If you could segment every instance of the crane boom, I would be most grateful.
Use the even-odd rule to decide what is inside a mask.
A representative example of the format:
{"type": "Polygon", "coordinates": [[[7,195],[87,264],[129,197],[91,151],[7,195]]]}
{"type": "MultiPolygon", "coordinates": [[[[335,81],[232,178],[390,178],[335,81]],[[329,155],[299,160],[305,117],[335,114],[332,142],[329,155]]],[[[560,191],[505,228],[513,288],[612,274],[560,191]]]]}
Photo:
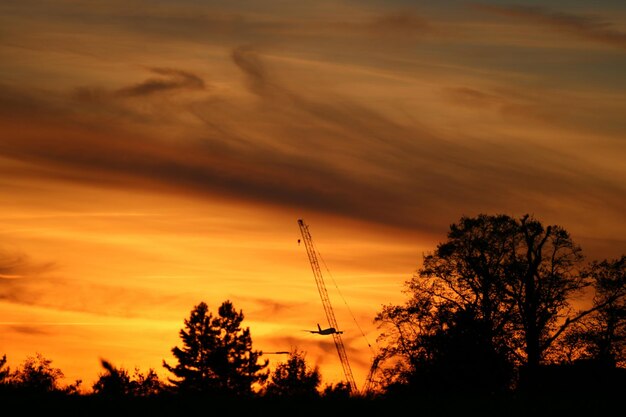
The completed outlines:
{"type": "MultiPolygon", "coordinates": [[[[298,219],[298,223],[313,273],[318,290],[327,319],[330,328],[339,329],[323,278],[309,229],[302,219],[298,219]]],[[[336,332],[332,334],[345,377],[349,386],[351,392],[357,392],[357,388],[347,356],[340,332],[336,332]]]]}

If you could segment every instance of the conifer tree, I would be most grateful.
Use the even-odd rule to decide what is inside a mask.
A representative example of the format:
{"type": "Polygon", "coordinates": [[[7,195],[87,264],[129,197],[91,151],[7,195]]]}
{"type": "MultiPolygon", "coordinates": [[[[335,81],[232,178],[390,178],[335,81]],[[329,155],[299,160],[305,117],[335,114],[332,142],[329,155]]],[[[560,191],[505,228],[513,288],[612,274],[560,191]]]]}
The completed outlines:
{"type": "Polygon", "coordinates": [[[183,347],[173,347],[172,352],[179,364],[171,365],[164,361],[163,364],[166,369],[173,373],[175,378],[170,378],[170,382],[182,393],[202,393],[244,395],[251,395],[254,391],[254,384],[264,382],[268,375],[265,371],[269,361],[260,361],[261,352],[252,349],[252,340],[249,328],[242,328],[241,324],[244,318],[242,311],[237,312],[230,301],[225,301],[219,308],[216,317],[210,312],[206,303],[201,302],[193,308],[189,317],[184,322],[184,328],[179,331],[183,347]]]}

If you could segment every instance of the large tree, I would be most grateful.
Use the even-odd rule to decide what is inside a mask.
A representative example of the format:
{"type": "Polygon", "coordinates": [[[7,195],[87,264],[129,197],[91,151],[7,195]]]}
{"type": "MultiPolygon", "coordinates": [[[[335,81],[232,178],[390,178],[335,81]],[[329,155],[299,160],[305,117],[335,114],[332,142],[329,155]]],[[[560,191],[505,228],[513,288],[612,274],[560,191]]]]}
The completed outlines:
{"type": "Polygon", "coordinates": [[[181,393],[211,393],[243,395],[252,394],[255,383],[263,382],[267,377],[266,369],[268,361],[260,361],[261,352],[252,349],[252,340],[249,328],[240,327],[245,315],[241,311],[237,312],[230,301],[225,301],[219,308],[216,316],[209,312],[207,303],[201,302],[193,308],[189,318],[184,320],[184,327],[179,333],[182,340],[182,347],[173,347],[172,352],[178,364],[171,365],[163,361],[164,367],[176,376],[170,380],[181,393]]]}
{"type": "Polygon", "coordinates": [[[505,215],[481,215],[474,217],[462,217],[458,223],[451,225],[447,241],[439,244],[434,252],[425,256],[422,267],[406,285],[410,299],[404,306],[386,306],[376,319],[382,324],[386,324],[388,345],[383,355],[401,357],[400,368],[410,375],[418,364],[451,354],[450,347],[458,343],[472,343],[465,351],[492,352],[479,358],[485,362],[482,367],[498,366],[503,358],[522,369],[530,383],[537,377],[536,372],[557,340],[570,326],[606,305],[606,299],[585,310],[575,310],[570,302],[588,287],[591,281],[587,275],[581,273],[582,257],[580,248],[574,243],[566,230],[555,225],[545,227],[537,220],[528,215],[518,219],[505,215]],[[472,329],[472,338],[463,338],[463,328],[472,329]]]}

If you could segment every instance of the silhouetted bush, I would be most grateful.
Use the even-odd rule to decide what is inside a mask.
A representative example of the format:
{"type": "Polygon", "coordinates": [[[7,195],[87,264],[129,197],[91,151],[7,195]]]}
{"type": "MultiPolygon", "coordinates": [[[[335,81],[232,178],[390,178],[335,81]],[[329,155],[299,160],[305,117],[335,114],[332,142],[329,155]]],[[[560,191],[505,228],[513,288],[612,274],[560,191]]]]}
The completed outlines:
{"type": "Polygon", "coordinates": [[[278,364],[270,375],[269,379],[263,394],[269,397],[294,398],[304,399],[309,398],[315,398],[319,396],[318,387],[321,382],[321,375],[318,368],[310,369],[307,365],[304,352],[294,350],[290,354],[286,362],[278,364]]]}
{"type": "Polygon", "coordinates": [[[108,397],[117,398],[127,396],[140,397],[155,396],[161,394],[165,389],[164,384],[160,381],[158,376],[153,369],[149,369],[146,374],[141,373],[139,369],[135,369],[135,373],[131,376],[128,371],[122,368],[117,368],[109,362],[105,360],[101,360],[101,364],[105,370],[94,384],[92,388],[94,394],[108,397]]]}

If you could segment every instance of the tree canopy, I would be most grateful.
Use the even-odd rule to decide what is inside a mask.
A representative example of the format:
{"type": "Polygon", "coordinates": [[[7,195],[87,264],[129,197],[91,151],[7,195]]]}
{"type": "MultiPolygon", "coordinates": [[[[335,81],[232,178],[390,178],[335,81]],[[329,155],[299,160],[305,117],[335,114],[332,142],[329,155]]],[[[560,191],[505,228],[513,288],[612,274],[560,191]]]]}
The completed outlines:
{"type": "MultiPolygon", "coordinates": [[[[547,226],[528,215],[518,219],[505,215],[480,215],[473,217],[462,217],[459,222],[451,225],[445,242],[439,244],[434,252],[424,256],[423,265],[405,285],[409,298],[405,305],[387,305],[375,319],[385,330],[382,336],[387,343],[381,355],[398,360],[387,371],[388,383],[411,383],[419,385],[415,378],[431,387],[439,375],[454,375],[454,383],[490,391],[499,387],[508,389],[515,382],[532,386],[538,377],[537,368],[550,361],[552,350],[574,325],[592,317],[597,318],[611,306],[615,312],[624,296],[624,282],[617,278],[600,280],[598,275],[607,276],[609,267],[598,263],[585,274],[582,253],[567,231],[558,225],[547,226]],[[595,282],[597,291],[594,304],[586,309],[575,309],[571,301],[595,282]],[[514,369],[522,376],[516,381],[512,380],[514,369]]],[[[441,383],[451,384],[449,377],[441,383]]],[[[613,347],[617,346],[617,339],[613,338],[613,347]]]]}

